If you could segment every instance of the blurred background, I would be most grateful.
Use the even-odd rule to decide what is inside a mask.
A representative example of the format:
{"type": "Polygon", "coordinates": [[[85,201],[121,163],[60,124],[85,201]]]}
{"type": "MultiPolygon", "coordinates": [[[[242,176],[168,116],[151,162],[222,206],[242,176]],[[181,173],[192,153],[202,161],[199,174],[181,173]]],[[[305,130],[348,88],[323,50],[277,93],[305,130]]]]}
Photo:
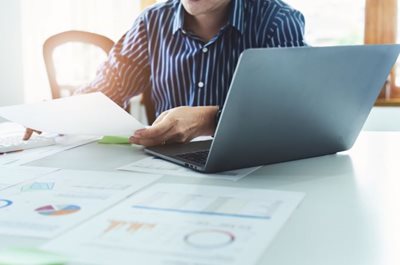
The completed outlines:
{"type": "MultiPolygon", "coordinates": [[[[128,30],[139,13],[146,7],[158,1],[151,0],[4,0],[0,0],[0,106],[23,103],[35,102],[51,98],[50,88],[43,60],[43,44],[48,37],[67,30],[82,30],[102,34],[116,41],[128,30]]],[[[346,45],[369,43],[400,43],[400,21],[397,15],[399,11],[398,0],[287,0],[286,2],[302,12],[306,19],[306,41],[313,46],[346,45]]],[[[57,75],[57,79],[64,84],[75,85],[84,84],[90,81],[95,75],[98,65],[106,59],[106,55],[99,50],[91,49],[87,45],[77,44],[55,51],[54,58],[57,67],[62,68],[57,75]],[[73,63],[83,56],[88,58],[81,63],[73,63]]],[[[377,104],[382,105],[400,106],[400,68],[395,68],[386,85],[383,89],[377,104]]]]}

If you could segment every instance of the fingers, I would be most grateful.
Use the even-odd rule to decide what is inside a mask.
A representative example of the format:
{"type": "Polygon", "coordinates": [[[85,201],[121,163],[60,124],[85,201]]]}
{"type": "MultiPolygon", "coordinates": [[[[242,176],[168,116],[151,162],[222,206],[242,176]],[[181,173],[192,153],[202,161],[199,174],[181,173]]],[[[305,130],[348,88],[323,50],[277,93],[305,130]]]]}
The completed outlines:
{"type": "MultiPolygon", "coordinates": [[[[148,128],[136,131],[130,139],[131,143],[147,146],[151,146],[169,143],[184,143],[189,141],[193,138],[204,133],[205,122],[210,123],[207,118],[204,122],[204,114],[205,110],[204,107],[177,107],[161,114],[157,120],[148,128]]],[[[214,119],[215,113],[213,115],[209,120],[214,119]]]]}
{"type": "Polygon", "coordinates": [[[165,141],[160,140],[162,139],[156,138],[146,138],[142,139],[140,138],[136,138],[132,136],[129,140],[131,144],[135,144],[144,146],[148,147],[160,145],[164,144],[165,141]]]}
{"type": "Polygon", "coordinates": [[[167,139],[165,134],[173,127],[165,118],[169,111],[165,111],[158,117],[150,127],[143,129],[137,130],[132,137],[129,138],[130,143],[135,144],[146,146],[153,146],[162,144],[167,141],[162,139],[167,139]]]}
{"type": "Polygon", "coordinates": [[[29,140],[33,133],[33,130],[28,128],[25,130],[25,133],[23,137],[23,139],[24,141],[29,140]]]}
{"type": "Polygon", "coordinates": [[[136,131],[133,136],[136,138],[159,138],[166,134],[168,131],[176,125],[176,120],[172,119],[165,118],[160,121],[159,122],[154,124],[150,127],[136,131]]]}
{"type": "Polygon", "coordinates": [[[159,137],[151,138],[138,138],[134,136],[130,137],[129,141],[131,142],[129,143],[141,145],[148,147],[152,146],[168,144],[175,143],[186,143],[193,139],[191,137],[180,130],[176,127],[172,127],[170,130],[163,135],[159,137]]]}
{"type": "Polygon", "coordinates": [[[28,128],[27,128],[23,137],[24,142],[25,141],[29,140],[34,132],[39,133],[37,134],[41,134],[41,132],[39,131],[28,128]]]}
{"type": "Polygon", "coordinates": [[[166,134],[161,136],[162,137],[153,137],[149,138],[141,137],[136,137],[135,135],[129,138],[130,143],[146,146],[148,147],[153,146],[166,144],[167,140],[168,142],[171,137],[169,132],[173,130],[172,127],[166,134]]]}

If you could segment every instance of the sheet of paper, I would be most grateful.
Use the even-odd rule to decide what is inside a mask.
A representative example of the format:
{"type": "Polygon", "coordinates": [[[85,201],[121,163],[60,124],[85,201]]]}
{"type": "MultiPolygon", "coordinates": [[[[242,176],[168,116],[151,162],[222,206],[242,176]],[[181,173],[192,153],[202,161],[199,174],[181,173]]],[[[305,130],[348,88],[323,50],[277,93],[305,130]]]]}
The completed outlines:
{"type": "Polygon", "coordinates": [[[37,249],[23,248],[11,248],[0,251],[0,265],[61,265],[68,264],[68,261],[64,257],[51,253],[43,251],[37,249]]]}
{"type": "Polygon", "coordinates": [[[4,154],[0,155],[0,166],[18,166],[26,164],[60,152],[80,146],[97,140],[99,137],[88,136],[68,135],[56,137],[57,144],[49,146],[31,149],[25,150],[18,152],[4,154]]]}
{"type": "Polygon", "coordinates": [[[44,245],[43,249],[53,251],[65,255],[78,263],[103,265],[114,264],[126,264],[128,260],[138,264],[155,265],[178,264],[192,265],[196,264],[209,265],[248,265],[255,264],[274,237],[304,197],[303,193],[286,192],[255,189],[230,188],[211,186],[172,184],[157,184],[133,196],[122,203],[58,238],[44,245]]]}
{"type": "Polygon", "coordinates": [[[27,127],[46,132],[76,135],[94,135],[101,136],[105,135],[126,136],[131,136],[135,130],[145,127],[139,122],[102,93],[92,93],[83,95],[68,97],[39,103],[4,107],[0,107],[0,116],[6,119],[20,124],[27,127]]]}
{"type": "Polygon", "coordinates": [[[142,188],[157,180],[161,176],[137,174],[129,174],[118,172],[82,171],[60,170],[10,188],[1,192],[0,217],[0,234],[24,236],[42,238],[52,238],[73,227],[114,205],[142,188]]]}
{"type": "Polygon", "coordinates": [[[207,178],[228,180],[232,181],[236,181],[248,175],[261,167],[255,167],[236,170],[228,171],[212,174],[200,173],[176,164],[154,157],[148,157],[118,168],[118,170],[126,171],[139,172],[158,174],[177,176],[188,177],[207,178]]]}
{"type": "Polygon", "coordinates": [[[0,137],[6,136],[9,135],[14,135],[18,133],[23,134],[25,130],[25,127],[16,123],[10,122],[0,122],[0,137]]]}
{"type": "MultiPolygon", "coordinates": [[[[31,167],[0,167],[0,191],[21,183],[31,180],[58,170],[58,169],[53,168],[31,167]]],[[[1,200],[1,194],[0,196],[0,202],[1,200]]]]}

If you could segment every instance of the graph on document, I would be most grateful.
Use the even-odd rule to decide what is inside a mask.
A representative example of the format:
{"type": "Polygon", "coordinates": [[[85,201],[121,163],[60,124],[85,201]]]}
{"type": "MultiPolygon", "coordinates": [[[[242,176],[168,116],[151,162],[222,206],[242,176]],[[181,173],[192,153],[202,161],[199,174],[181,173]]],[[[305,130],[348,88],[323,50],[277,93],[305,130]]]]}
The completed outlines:
{"type": "Polygon", "coordinates": [[[10,200],[4,199],[0,199],[0,209],[3,208],[10,207],[8,206],[12,205],[13,202],[10,200]]]}
{"type": "Polygon", "coordinates": [[[99,233],[84,244],[102,248],[107,249],[114,247],[132,251],[136,253],[144,253],[158,255],[166,255],[170,257],[184,257],[189,255],[194,256],[207,261],[217,261],[221,264],[230,264],[235,256],[231,253],[238,255],[245,249],[246,245],[255,235],[254,227],[235,222],[233,218],[230,222],[221,222],[221,220],[207,221],[200,217],[200,219],[184,216],[183,219],[179,218],[174,218],[168,213],[155,213],[133,208],[130,214],[126,213],[125,218],[103,220],[101,226],[98,223],[95,227],[99,233]]]}
{"type": "Polygon", "coordinates": [[[46,191],[53,190],[54,186],[55,186],[55,182],[34,182],[22,186],[21,189],[22,192],[37,191],[46,191]]]}
{"type": "Polygon", "coordinates": [[[174,192],[176,193],[159,191],[142,198],[135,204],[131,207],[146,210],[163,211],[196,214],[225,216],[228,217],[250,218],[265,219],[270,219],[282,202],[278,200],[268,201],[253,200],[244,198],[239,198],[231,196],[220,196],[204,195],[193,193],[174,192]]]}
{"type": "Polygon", "coordinates": [[[56,251],[75,258],[78,264],[124,264],[128,259],[140,264],[162,265],[171,264],[190,264],[225,265],[255,264],[266,247],[301,200],[304,195],[299,193],[250,189],[178,184],[158,183],[128,198],[123,202],[60,237],[47,245],[45,250],[56,251]]]}

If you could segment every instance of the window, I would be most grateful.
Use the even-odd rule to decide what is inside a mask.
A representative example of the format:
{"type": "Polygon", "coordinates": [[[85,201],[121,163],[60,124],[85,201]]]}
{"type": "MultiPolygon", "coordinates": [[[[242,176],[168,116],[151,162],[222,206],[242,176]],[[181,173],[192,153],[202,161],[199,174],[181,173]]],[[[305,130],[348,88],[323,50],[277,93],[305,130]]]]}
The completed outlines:
{"type": "Polygon", "coordinates": [[[317,1],[313,0],[286,0],[287,3],[298,10],[302,12],[305,17],[306,23],[306,30],[305,37],[308,44],[312,46],[348,45],[353,44],[362,44],[364,39],[364,24],[365,0],[321,0],[317,1]]]}
{"type": "MultiPolygon", "coordinates": [[[[37,0],[33,1],[29,0],[22,0],[21,8],[22,18],[24,77],[24,92],[25,102],[36,102],[41,100],[50,98],[50,91],[42,55],[42,45],[47,38],[55,34],[68,30],[83,30],[98,33],[106,36],[116,41],[130,28],[141,9],[141,1],[123,0],[87,0],[83,1],[79,0],[37,0]]],[[[76,82],[81,82],[81,79],[86,79],[94,76],[99,63],[105,59],[104,57],[99,57],[97,52],[93,52],[87,55],[92,59],[88,65],[78,65],[74,68],[63,69],[63,74],[58,77],[62,80],[69,80],[72,86],[76,82]]],[[[55,51],[55,62],[61,63],[73,59],[71,50],[60,52],[55,51]]]]}
{"type": "MultiPolygon", "coordinates": [[[[399,0],[323,0],[316,1],[310,0],[286,0],[286,2],[302,12],[306,18],[306,39],[309,44],[313,46],[361,44],[365,43],[372,44],[400,43],[400,18],[398,15],[400,11],[399,0]]],[[[392,72],[387,83],[383,85],[382,91],[377,101],[377,105],[400,105],[400,59],[397,65],[392,72]]]]}
{"type": "MultiPolygon", "coordinates": [[[[400,90],[400,58],[397,63],[396,69],[395,72],[395,85],[397,90],[400,90]]],[[[397,30],[397,43],[400,43],[400,10],[400,6],[397,2],[397,26],[396,24],[397,30]]]]}
{"type": "MultiPolygon", "coordinates": [[[[369,44],[384,44],[395,43],[399,41],[398,39],[397,30],[399,22],[397,19],[398,11],[398,0],[366,0],[366,19],[365,42],[369,44]]],[[[400,77],[396,72],[398,73],[399,69],[395,67],[390,76],[387,83],[383,88],[376,105],[400,105],[400,89],[397,84],[400,77]],[[396,75],[398,76],[396,82],[396,75]]]]}

